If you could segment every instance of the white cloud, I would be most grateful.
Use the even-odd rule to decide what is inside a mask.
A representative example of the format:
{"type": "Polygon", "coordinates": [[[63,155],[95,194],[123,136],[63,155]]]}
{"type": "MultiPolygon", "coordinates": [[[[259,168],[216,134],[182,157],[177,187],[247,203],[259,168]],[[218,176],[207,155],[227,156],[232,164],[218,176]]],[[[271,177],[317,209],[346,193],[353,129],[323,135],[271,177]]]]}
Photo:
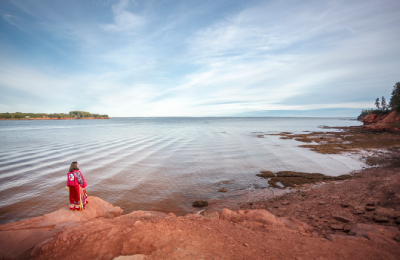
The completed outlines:
{"type": "Polygon", "coordinates": [[[133,13],[128,11],[127,10],[130,4],[129,0],[121,0],[120,2],[112,7],[114,18],[114,23],[105,25],[103,27],[105,30],[123,32],[125,33],[130,32],[134,32],[145,25],[146,21],[144,17],[133,13]]]}
{"type": "MultiPolygon", "coordinates": [[[[111,7],[113,23],[108,25],[103,19],[90,23],[79,20],[72,22],[66,17],[57,20],[57,10],[41,13],[42,8],[30,9],[29,13],[41,22],[29,28],[32,35],[38,35],[72,61],[78,67],[64,69],[65,58],[55,59],[42,50],[44,63],[36,65],[35,60],[24,57],[18,61],[10,54],[0,62],[0,87],[17,90],[29,96],[25,101],[34,109],[37,93],[44,93],[59,103],[79,105],[69,93],[79,93],[77,100],[89,110],[114,116],[215,116],[234,115],[249,111],[266,110],[300,110],[330,108],[367,108],[371,97],[385,95],[378,86],[391,88],[398,75],[397,69],[400,65],[398,42],[400,33],[398,25],[399,9],[384,7],[387,2],[377,5],[375,1],[328,3],[322,2],[298,5],[290,1],[262,2],[247,7],[236,13],[212,14],[212,8],[204,8],[200,23],[196,24],[200,16],[191,20],[194,10],[170,9],[164,17],[150,7],[140,9],[131,2],[123,0],[111,7]],[[153,32],[143,28],[155,28],[153,32]]],[[[18,16],[10,13],[2,17],[10,23],[15,22],[18,16]]],[[[0,55],[15,47],[6,46],[0,55]]],[[[110,13],[109,6],[102,11],[110,13]]]]}

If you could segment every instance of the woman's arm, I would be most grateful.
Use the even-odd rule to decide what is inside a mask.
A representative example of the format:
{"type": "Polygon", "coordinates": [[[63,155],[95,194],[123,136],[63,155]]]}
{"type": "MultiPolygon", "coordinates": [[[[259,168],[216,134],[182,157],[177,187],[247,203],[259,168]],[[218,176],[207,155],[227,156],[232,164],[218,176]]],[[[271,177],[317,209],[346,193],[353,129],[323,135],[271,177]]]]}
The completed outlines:
{"type": "Polygon", "coordinates": [[[82,176],[80,172],[79,171],[75,171],[74,174],[77,181],[80,185],[83,185],[82,177],[80,176],[82,176]]]}
{"type": "Polygon", "coordinates": [[[82,188],[86,188],[87,186],[87,185],[83,177],[82,173],[80,173],[82,180],[83,183],[81,184],[82,186],[82,188]]]}

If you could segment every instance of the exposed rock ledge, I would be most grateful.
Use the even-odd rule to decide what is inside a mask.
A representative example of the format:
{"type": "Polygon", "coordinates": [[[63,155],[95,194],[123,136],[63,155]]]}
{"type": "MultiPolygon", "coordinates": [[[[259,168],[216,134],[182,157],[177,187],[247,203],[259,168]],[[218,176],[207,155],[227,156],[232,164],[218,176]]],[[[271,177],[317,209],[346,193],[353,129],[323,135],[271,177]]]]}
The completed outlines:
{"type": "Polygon", "coordinates": [[[42,217],[29,219],[0,226],[0,259],[141,259],[299,259],[396,259],[400,253],[399,240],[400,234],[398,228],[373,225],[357,224],[351,231],[352,236],[329,235],[328,239],[315,237],[310,234],[311,227],[291,217],[279,218],[264,209],[231,211],[225,208],[220,214],[211,212],[203,216],[190,214],[178,217],[173,214],[145,211],[135,211],[129,214],[119,216],[123,210],[95,197],[89,197],[90,201],[87,210],[80,212],[70,212],[66,207],[42,217]]]}
{"type": "Polygon", "coordinates": [[[363,122],[363,129],[366,130],[374,131],[379,132],[400,132],[400,112],[398,112],[394,111],[389,114],[370,114],[364,117],[363,122]]]}
{"type": "Polygon", "coordinates": [[[15,259],[36,246],[54,235],[78,224],[100,217],[111,218],[122,214],[122,209],[102,200],[102,199],[95,197],[89,197],[90,202],[86,210],[78,212],[69,211],[69,205],[49,214],[43,216],[10,223],[0,226],[0,259],[15,259]]]}

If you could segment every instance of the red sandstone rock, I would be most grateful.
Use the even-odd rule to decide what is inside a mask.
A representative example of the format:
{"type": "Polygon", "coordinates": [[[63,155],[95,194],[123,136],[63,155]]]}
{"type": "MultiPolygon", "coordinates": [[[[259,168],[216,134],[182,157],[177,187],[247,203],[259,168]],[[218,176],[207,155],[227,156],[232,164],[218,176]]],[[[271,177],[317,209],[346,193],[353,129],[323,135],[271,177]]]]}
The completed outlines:
{"type": "Polygon", "coordinates": [[[343,230],[344,226],[345,225],[337,224],[331,224],[330,227],[334,230],[343,230]]]}
{"type": "Polygon", "coordinates": [[[351,239],[360,240],[364,242],[367,240],[363,237],[359,237],[343,235],[341,235],[329,234],[325,237],[329,240],[333,242],[334,242],[338,239],[336,238],[345,239],[351,239]]]}
{"type": "Polygon", "coordinates": [[[60,231],[74,226],[81,222],[100,217],[106,217],[110,218],[122,214],[122,209],[119,207],[115,207],[109,203],[96,197],[89,197],[89,203],[86,210],[77,212],[69,210],[69,206],[64,207],[54,212],[43,216],[10,223],[0,226],[0,259],[14,259],[51,237],[53,235],[60,231]]]}
{"type": "Polygon", "coordinates": [[[390,132],[400,132],[400,127],[398,126],[400,122],[400,112],[399,112],[394,111],[389,114],[381,115],[371,114],[366,116],[363,121],[364,124],[363,129],[372,131],[381,132],[385,131],[390,132]]]}
{"type": "Polygon", "coordinates": [[[259,222],[265,224],[271,225],[284,226],[283,225],[282,221],[278,220],[275,215],[274,215],[267,211],[263,209],[250,210],[246,210],[232,211],[228,209],[223,209],[221,213],[220,218],[223,220],[228,220],[235,223],[237,222],[241,222],[245,220],[249,220],[259,222]]]}
{"type": "Polygon", "coordinates": [[[338,221],[346,223],[351,221],[351,220],[345,217],[341,216],[333,216],[333,219],[338,220],[338,221]]]}
{"type": "Polygon", "coordinates": [[[384,115],[370,114],[366,116],[365,116],[363,120],[363,124],[366,125],[370,125],[379,121],[380,120],[381,120],[387,117],[387,114],[384,115]]]}
{"type": "Polygon", "coordinates": [[[312,228],[307,224],[296,219],[288,217],[282,217],[278,219],[281,220],[286,228],[294,230],[301,232],[308,232],[312,231],[312,228]]]}
{"type": "Polygon", "coordinates": [[[375,216],[374,219],[376,222],[389,222],[389,218],[382,216],[375,216]]]}
{"type": "Polygon", "coordinates": [[[354,225],[355,224],[346,224],[343,229],[344,232],[350,232],[354,225]]]}
{"type": "Polygon", "coordinates": [[[400,231],[396,227],[375,225],[362,224],[358,224],[354,225],[349,234],[349,235],[358,236],[362,236],[367,238],[374,242],[377,242],[382,243],[383,241],[387,242],[388,241],[394,241],[394,238],[400,235],[400,231]]]}
{"type": "MultiPolygon", "coordinates": [[[[333,235],[327,234],[327,238],[333,242],[327,242],[310,234],[312,228],[305,223],[291,217],[279,218],[265,210],[246,210],[232,211],[224,208],[219,219],[217,214],[212,218],[206,216],[215,214],[189,214],[185,216],[179,216],[150,211],[137,211],[117,217],[84,219],[81,215],[78,223],[68,225],[61,221],[63,227],[46,239],[41,239],[30,254],[32,260],[41,259],[114,259],[159,259],[296,259],[336,259],[340,258],[365,259],[395,259],[400,253],[397,240],[400,236],[398,229],[375,225],[372,229],[361,226],[351,228],[354,236],[333,235]],[[373,242],[366,243],[367,239],[373,242]],[[365,235],[361,232],[366,230],[365,235]]],[[[120,213],[120,209],[116,208],[109,204],[97,202],[99,208],[108,208],[102,215],[120,213]]],[[[14,226],[30,226],[26,224],[15,222],[14,226]]],[[[89,213],[95,211],[96,205],[89,203],[92,207],[89,213]]],[[[95,202],[97,198],[90,197],[91,203],[95,202]]],[[[4,226],[0,226],[0,233],[3,230],[4,226]]],[[[330,205],[320,205],[324,208],[330,205]]],[[[23,240],[17,242],[23,245],[23,240]]],[[[74,214],[80,212],[68,212],[74,214]]],[[[30,256],[26,255],[24,259],[30,256]]]]}
{"type": "Polygon", "coordinates": [[[266,214],[270,220],[270,215],[258,210],[254,210],[255,214],[251,214],[252,210],[243,210],[236,212],[225,209],[222,215],[225,219],[210,219],[200,215],[190,214],[183,217],[178,217],[152,212],[137,212],[111,219],[99,218],[88,221],[84,224],[70,228],[61,232],[42,244],[37,246],[32,254],[32,260],[41,259],[110,259],[119,257],[115,259],[229,259],[372,259],[396,259],[400,252],[400,248],[390,243],[366,243],[367,239],[363,237],[327,235],[328,239],[336,242],[329,242],[325,239],[320,239],[308,234],[274,225],[267,225],[260,222],[260,218],[264,221],[266,214]],[[242,221],[233,223],[230,218],[239,216],[242,221]]]}

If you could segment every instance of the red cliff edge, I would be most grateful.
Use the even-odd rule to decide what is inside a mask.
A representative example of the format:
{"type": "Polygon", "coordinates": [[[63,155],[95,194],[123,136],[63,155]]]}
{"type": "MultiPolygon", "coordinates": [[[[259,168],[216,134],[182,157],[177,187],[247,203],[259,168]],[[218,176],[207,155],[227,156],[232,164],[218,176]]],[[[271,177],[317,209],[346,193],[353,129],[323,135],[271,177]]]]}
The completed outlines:
{"type": "Polygon", "coordinates": [[[363,129],[366,130],[378,132],[400,132],[400,112],[398,112],[394,111],[389,114],[370,114],[366,116],[363,120],[363,129]]]}
{"type": "Polygon", "coordinates": [[[89,203],[86,210],[81,212],[71,212],[66,207],[41,217],[10,223],[0,226],[0,259],[134,259],[138,260],[145,259],[298,259],[395,259],[400,253],[399,241],[400,233],[397,228],[377,225],[355,224],[349,236],[337,235],[328,235],[327,239],[311,235],[312,228],[305,223],[291,217],[278,217],[263,209],[231,211],[225,208],[221,213],[211,212],[203,215],[189,214],[185,216],[149,211],[137,211],[121,216],[122,210],[96,197],[89,197],[89,203]]]}

